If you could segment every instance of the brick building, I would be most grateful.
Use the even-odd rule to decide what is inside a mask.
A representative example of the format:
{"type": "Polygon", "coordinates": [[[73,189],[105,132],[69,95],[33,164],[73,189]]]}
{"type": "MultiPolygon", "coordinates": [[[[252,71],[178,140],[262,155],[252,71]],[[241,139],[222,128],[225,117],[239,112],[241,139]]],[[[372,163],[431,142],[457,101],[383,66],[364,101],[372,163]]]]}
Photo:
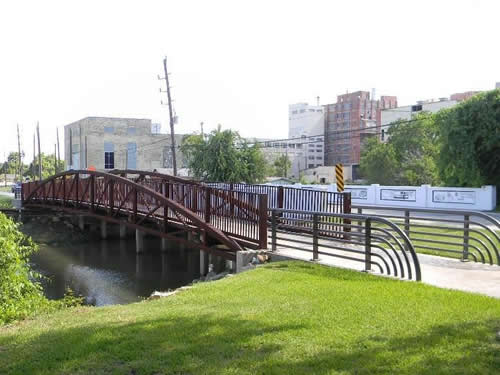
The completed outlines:
{"type": "Polygon", "coordinates": [[[366,91],[359,91],[337,96],[337,103],[325,105],[325,132],[325,164],[330,166],[338,163],[359,165],[363,139],[376,134],[377,130],[376,126],[380,127],[380,109],[393,108],[397,107],[397,98],[394,96],[383,96],[378,100],[374,100],[370,97],[370,93],[366,91]]]}

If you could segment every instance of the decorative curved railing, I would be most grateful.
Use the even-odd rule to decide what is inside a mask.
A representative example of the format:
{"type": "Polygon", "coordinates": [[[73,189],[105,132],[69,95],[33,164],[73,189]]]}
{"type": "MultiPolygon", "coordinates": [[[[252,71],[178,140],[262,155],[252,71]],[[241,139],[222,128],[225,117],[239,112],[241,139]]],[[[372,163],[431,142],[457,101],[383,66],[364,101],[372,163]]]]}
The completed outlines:
{"type": "Polygon", "coordinates": [[[415,248],[419,252],[452,257],[466,261],[470,260],[483,263],[500,265],[500,222],[493,217],[482,212],[475,211],[396,207],[392,206],[365,206],[357,205],[352,208],[359,213],[364,213],[370,216],[388,219],[404,231],[411,240],[415,248]]]}
{"type": "Polygon", "coordinates": [[[191,183],[187,184],[183,179],[173,178],[146,173],[153,178],[144,178],[137,181],[109,173],[83,170],[73,170],[60,173],[40,182],[24,183],[22,189],[23,205],[55,207],[68,211],[84,212],[88,215],[93,215],[112,222],[123,222],[125,217],[127,225],[162,237],[181,240],[169,232],[169,227],[174,226],[187,231],[198,232],[204,239],[199,247],[216,253],[213,244],[222,244],[230,251],[241,250],[241,246],[236,240],[254,247],[261,247],[263,241],[267,241],[267,203],[264,195],[248,194],[232,200],[226,192],[191,183]]]}
{"type": "Polygon", "coordinates": [[[331,257],[334,266],[336,260],[346,263],[338,265],[355,268],[360,267],[365,271],[372,271],[374,267],[379,273],[407,279],[421,281],[421,267],[414,246],[406,234],[397,225],[386,219],[367,215],[343,214],[277,209],[272,209],[270,239],[269,243],[274,251],[297,251],[312,253],[312,260],[318,260],[319,256],[331,257]]]}

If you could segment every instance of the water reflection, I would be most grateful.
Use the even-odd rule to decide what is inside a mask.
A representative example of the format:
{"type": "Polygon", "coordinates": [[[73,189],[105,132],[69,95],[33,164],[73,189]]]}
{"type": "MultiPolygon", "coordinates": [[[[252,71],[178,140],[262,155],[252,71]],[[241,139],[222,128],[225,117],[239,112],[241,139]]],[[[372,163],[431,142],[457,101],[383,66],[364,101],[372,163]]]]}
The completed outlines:
{"type": "Polygon", "coordinates": [[[63,297],[66,287],[72,288],[77,294],[85,296],[88,303],[99,305],[120,304],[134,302],[148,296],[155,290],[164,290],[176,288],[188,284],[194,279],[199,277],[199,251],[171,242],[166,252],[161,252],[160,241],[154,238],[144,238],[145,253],[137,255],[135,251],[135,242],[133,238],[128,240],[91,241],[63,246],[41,244],[39,252],[33,255],[31,259],[35,269],[50,278],[50,282],[43,282],[45,293],[49,298],[56,299],[63,297]]]}

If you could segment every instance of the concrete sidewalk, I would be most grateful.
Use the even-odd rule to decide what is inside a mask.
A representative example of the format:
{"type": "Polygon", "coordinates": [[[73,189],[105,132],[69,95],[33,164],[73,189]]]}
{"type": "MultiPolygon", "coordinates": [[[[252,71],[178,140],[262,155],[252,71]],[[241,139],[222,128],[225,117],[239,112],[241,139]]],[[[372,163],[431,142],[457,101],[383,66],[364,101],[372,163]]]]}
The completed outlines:
{"type": "MultiPolygon", "coordinates": [[[[462,262],[459,260],[448,258],[422,254],[418,254],[418,258],[420,263],[422,276],[422,282],[439,287],[477,293],[497,298],[500,298],[500,266],[494,266],[471,262],[462,262]]],[[[321,254],[318,263],[330,266],[352,269],[360,271],[364,270],[364,264],[362,263],[338,258],[321,254]]],[[[292,249],[280,246],[274,254],[288,258],[310,261],[312,257],[312,253],[304,251],[292,249]]],[[[381,275],[377,272],[372,273],[376,275],[381,275]]]]}

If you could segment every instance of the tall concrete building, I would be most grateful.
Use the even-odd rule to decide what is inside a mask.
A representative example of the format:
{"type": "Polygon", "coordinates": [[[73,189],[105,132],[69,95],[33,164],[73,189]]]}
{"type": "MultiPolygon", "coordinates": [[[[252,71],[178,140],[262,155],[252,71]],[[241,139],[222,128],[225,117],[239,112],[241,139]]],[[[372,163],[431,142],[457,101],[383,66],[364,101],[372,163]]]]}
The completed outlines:
{"type": "MultiPolygon", "coordinates": [[[[154,124],[150,119],[94,117],[88,117],[64,126],[65,161],[67,169],[81,169],[94,168],[101,171],[116,169],[132,169],[145,170],[164,169],[168,173],[173,167],[172,163],[171,140],[170,135],[160,133],[159,124],[154,124]]],[[[176,151],[178,169],[183,167],[183,159],[181,153],[176,151]]],[[[176,135],[176,144],[180,145],[183,135],[176,135]]]]}
{"type": "Polygon", "coordinates": [[[355,165],[359,164],[363,139],[372,136],[378,132],[376,128],[380,123],[380,110],[388,108],[393,108],[397,107],[397,98],[394,96],[382,96],[378,101],[370,97],[370,93],[366,91],[359,91],[337,96],[337,103],[325,105],[324,131],[325,137],[325,165],[331,166],[340,163],[348,165],[355,165]]]}
{"type": "Polygon", "coordinates": [[[314,106],[307,103],[298,103],[289,105],[289,121],[288,138],[298,138],[302,136],[313,136],[322,135],[324,130],[324,108],[318,105],[314,106]]]}

